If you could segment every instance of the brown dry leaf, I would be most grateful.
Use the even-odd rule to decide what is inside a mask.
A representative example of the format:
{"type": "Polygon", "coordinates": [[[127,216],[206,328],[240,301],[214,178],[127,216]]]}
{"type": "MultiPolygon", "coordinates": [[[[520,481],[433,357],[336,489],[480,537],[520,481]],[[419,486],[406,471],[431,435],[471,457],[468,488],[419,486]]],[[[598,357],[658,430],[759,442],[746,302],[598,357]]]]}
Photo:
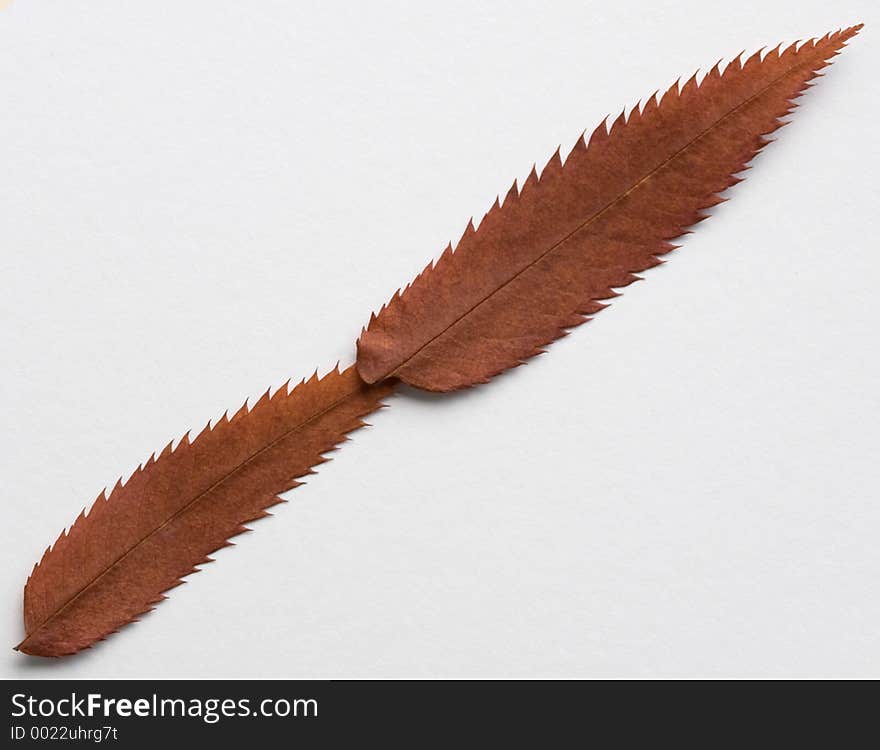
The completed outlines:
{"type": "Polygon", "coordinates": [[[37,563],[25,587],[25,639],[17,648],[32,655],[61,656],[86,648],[149,610],[232,537],[247,530],[243,524],[259,518],[335,447],[391,392],[395,378],[425,389],[446,391],[479,383],[539,352],[541,348],[600,310],[616,289],[635,281],[634,273],[652,267],[674,246],[668,243],[698,221],[762,147],[817,71],[862,27],[857,26],[800,46],[712,70],[698,86],[696,78],[616,120],[609,132],[601,125],[586,144],[581,138],[563,166],[557,151],[539,178],[534,170],[520,191],[514,185],[501,206],[497,201],[476,231],[471,223],[454,253],[450,248],[374,318],[359,340],[357,366],[280,391],[206,429],[191,443],[186,436],[173,451],[170,445],[80,516],[37,563]]]}
{"type": "Polygon", "coordinates": [[[282,501],[277,495],[300,485],[298,480],[327,459],[322,456],[346,439],[347,433],[363,425],[362,417],[382,406],[381,399],[392,391],[391,385],[368,386],[361,381],[353,367],[341,373],[336,369],[321,379],[314,376],[289,392],[286,385],[270,397],[268,391],[249,411],[245,405],[230,419],[225,415],[211,430],[209,426],[191,443],[186,435],[172,451],[170,443],[158,457],[154,456],[123,485],[120,481],[108,496],[101,494],[87,515],[83,511],[68,532],[63,533],[35,567],[25,587],[24,606],[26,637],[17,649],[32,655],[61,656],[82,650],[134,620],[165,598],[163,592],[180,584],[181,578],[197,571],[196,566],[210,561],[209,554],[232,543],[228,539],[248,530],[242,525],[270,514],[266,509],[282,501]]]}
{"type": "Polygon", "coordinates": [[[519,191],[515,182],[501,206],[497,200],[476,231],[470,222],[454,253],[451,247],[373,317],[358,343],[357,366],[362,378],[371,384],[392,377],[427,390],[447,391],[478,384],[542,351],[543,347],[600,311],[615,292],[638,278],[634,274],[659,264],[659,257],[676,247],[669,242],[706,216],[702,211],[720,202],[719,194],[740,180],[736,176],[763,147],[813,78],[859,29],[861,24],[807,43],[729,64],[723,72],[717,64],[698,85],[696,74],[680,89],[674,84],[659,101],[653,95],[641,111],[622,112],[607,132],[603,122],[587,142],[581,137],[563,165],[558,150],[539,177],[534,169],[519,191]]]}

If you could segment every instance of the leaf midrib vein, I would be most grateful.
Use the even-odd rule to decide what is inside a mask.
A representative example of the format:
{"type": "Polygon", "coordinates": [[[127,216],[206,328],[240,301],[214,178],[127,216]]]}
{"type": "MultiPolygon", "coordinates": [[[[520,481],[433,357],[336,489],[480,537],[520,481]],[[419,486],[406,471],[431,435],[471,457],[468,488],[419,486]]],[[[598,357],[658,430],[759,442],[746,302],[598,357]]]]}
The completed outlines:
{"type": "Polygon", "coordinates": [[[791,66],[761,89],[728,111],[709,126],[641,178],[629,188],[586,219],[567,234],[489,293],[480,299],[437,333],[418,347],[398,364],[393,366],[391,370],[376,378],[373,382],[379,382],[391,376],[399,373],[402,368],[420,353],[468,316],[479,307],[499,293],[518,278],[585,228],[597,220],[669,163],[717,127],[726,119],[762,95],[794,71],[810,62],[813,58],[808,56],[805,60],[791,66]]]}
{"type": "MultiPolygon", "coordinates": [[[[17,648],[21,647],[49,622],[56,618],[86,592],[95,586],[107,573],[120,564],[135,550],[189,510],[198,502],[263,454],[285,439],[323,416],[360,390],[355,388],[332,402],[329,406],[287,430],[279,436],[256,451],[225,474],[206,489],[199,493],[152,531],[140,539],[94,577],[63,604],[51,613],[38,625],[31,630],[17,648]]],[[[287,394],[287,398],[293,395],[295,389],[287,394]]],[[[250,416],[253,409],[242,417],[250,416]]]]}

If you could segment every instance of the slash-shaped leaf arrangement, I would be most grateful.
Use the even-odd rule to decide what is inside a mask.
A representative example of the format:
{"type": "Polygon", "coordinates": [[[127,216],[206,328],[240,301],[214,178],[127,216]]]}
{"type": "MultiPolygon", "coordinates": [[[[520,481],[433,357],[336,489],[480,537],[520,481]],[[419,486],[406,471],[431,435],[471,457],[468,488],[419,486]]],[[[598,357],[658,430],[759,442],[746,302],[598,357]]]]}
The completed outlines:
{"type": "Polygon", "coordinates": [[[471,221],[455,250],[451,247],[373,317],[357,343],[357,366],[307,381],[290,391],[286,387],[206,429],[191,444],[187,438],[155,456],[107,496],[102,495],[44,555],[25,586],[25,638],[18,648],[26,653],[48,656],[69,655],[89,646],[151,609],[164,595],[253,520],[258,519],[352,431],[363,424],[361,418],[380,407],[398,380],[432,391],[447,391],[482,383],[542,351],[543,347],[600,311],[605,302],[676,246],[670,243],[700,221],[779,127],[799,96],[861,26],[855,26],[822,38],[713,68],[699,83],[696,76],[618,117],[608,129],[603,122],[588,140],[580,138],[563,164],[558,151],[539,175],[534,169],[520,190],[515,183],[502,202],[496,202],[476,229],[471,221]]]}

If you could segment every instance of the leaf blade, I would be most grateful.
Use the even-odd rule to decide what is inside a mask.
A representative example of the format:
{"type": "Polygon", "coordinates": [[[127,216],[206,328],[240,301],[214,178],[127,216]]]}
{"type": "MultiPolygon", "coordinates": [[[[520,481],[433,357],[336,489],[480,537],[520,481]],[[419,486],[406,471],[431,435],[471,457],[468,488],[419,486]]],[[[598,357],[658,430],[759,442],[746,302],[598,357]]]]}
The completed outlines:
{"type": "Polygon", "coordinates": [[[670,242],[706,216],[704,210],[719,202],[718,194],[740,180],[736,176],[767,142],[765,136],[777,129],[809,82],[860,28],[861,24],[815,41],[733,63],[722,72],[717,65],[698,86],[695,75],[679,90],[676,84],[658,101],[652,97],[641,111],[635,107],[628,118],[622,112],[607,132],[603,123],[587,143],[581,138],[563,165],[558,150],[539,177],[534,170],[520,190],[515,183],[502,204],[497,200],[475,231],[471,222],[454,252],[449,248],[374,316],[358,341],[357,369],[367,383],[393,377],[425,390],[448,391],[479,384],[543,351],[543,347],[600,311],[617,290],[637,279],[636,274],[660,263],[660,257],[674,247],[670,242]]]}
{"type": "Polygon", "coordinates": [[[183,577],[197,571],[196,566],[210,561],[209,555],[228,544],[230,538],[247,530],[245,524],[268,515],[268,509],[282,501],[278,495],[299,485],[298,479],[308,474],[355,429],[363,425],[362,418],[380,407],[393,385],[369,386],[361,381],[353,367],[303,382],[290,391],[285,386],[270,397],[268,392],[248,410],[245,405],[230,420],[226,415],[212,428],[207,428],[191,443],[186,435],[173,451],[170,445],[135,472],[124,485],[120,481],[107,497],[103,492],[87,515],[83,511],[68,532],[64,532],[35,567],[25,587],[25,638],[17,648],[25,653],[42,656],[64,656],[86,648],[152,609],[183,577]]]}

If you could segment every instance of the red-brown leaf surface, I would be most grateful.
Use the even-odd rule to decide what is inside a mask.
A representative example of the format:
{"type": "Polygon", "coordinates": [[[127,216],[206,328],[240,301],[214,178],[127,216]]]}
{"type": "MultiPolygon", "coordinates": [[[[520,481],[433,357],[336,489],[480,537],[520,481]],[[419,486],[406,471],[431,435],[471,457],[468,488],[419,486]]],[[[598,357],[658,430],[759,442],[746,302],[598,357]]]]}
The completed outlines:
{"type": "Polygon", "coordinates": [[[541,348],[602,309],[602,303],[674,247],[669,242],[702,218],[766,142],[808,83],[858,30],[859,26],[804,44],[713,69],[699,85],[695,78],[617,119],[608,131],[602,124],[587,142],[581,138],[563,165],[558,152],[538,177],[534,169],[520,191],[515,183],[501,205],[497,200],[476,231],[471,223],[454,252],[450,248],[378,313],[359,339],[357,366],[284,389],[207,428],[191,443],[186,436],[172,451],[171,445],[98,500],[48,549],[26,583],[24,606],[26,637],[17,648],[32,655],[61,656],[86,648],[152,608],[171,589],[272,506],[352,431],[362,425],[362,417],[379,408],[396,379],[430,390],[445,391],[480,383],[538,353],[541,348]]]}
{"type": "Polygon", "coordinates": [[[87,515],[83,512],[67,533],[63,533],[34,568],[25,588],[24,607],[26,638],[17,648],[29,654],[60,657],[86,648],[154,607],[167,591],[210,559],[207,555],[229,544],[228,539],[247,530],[244,524],[268,515],[267,509],[281,501],[278,495],[299,485],[298,478],[311,473],[326,453],[346,439],[346,434],[364,424],[360,419],[381,406],[381,401],[392,389],[391,385],[367,386],[352,367],[341,373],[337,369],[319,380],[316,376],[289,391],[286,386],[270,397],[268,391],[249,411],[245,405],[230,419],[225,416],[211,429],[207,428],[192,442],[185,436],[173,451],[170,445],[136,471],[124,485],[118,483],[109,496],[101,494],[87,515]]]}
{"type": "Polygon", "coordinates": [[[661,263],[658,257],[672,250],[671,241],[701,219],[762,147],[812,79],[861,27],[856,26],[820,39],[729,64],[723,72],[716,65],[698,85],[695,75],[681,88],[673,86],[659,100],[652,96],[641,111],[635,107],[627,119],[622,112],[608,131],[602,123],[587,142],[581,137],[563,165],[558,150],[539,177],[534,170],[519,191],[515,183],[500,206],[498,200],[475,230],[471,222],[454,252],[450,248],[373,317],[358,343],[357,370],[369,384],[391,377],[428,390],[447,391],[478,384],[542,351],[543,347],[601,310],[615,292],[638,278],[635,274],[661,263]]]}

